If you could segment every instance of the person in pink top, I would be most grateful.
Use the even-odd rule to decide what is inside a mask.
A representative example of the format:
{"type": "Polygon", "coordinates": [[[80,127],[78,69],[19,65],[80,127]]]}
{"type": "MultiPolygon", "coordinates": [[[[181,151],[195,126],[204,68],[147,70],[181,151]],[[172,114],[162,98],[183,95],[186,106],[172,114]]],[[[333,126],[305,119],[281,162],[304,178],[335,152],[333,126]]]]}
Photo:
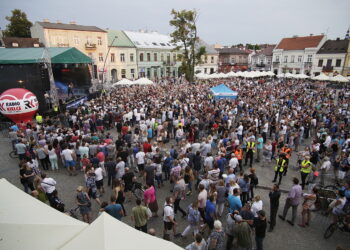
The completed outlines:
{"type": "Polygon", "coordinates": [[[154,217],[157,217],[158,205],[156,197],[156,194],[155,189],[153,185],[150,185],[146,184],[146,189],[144,192],[144,198],[145,206],[149,207],[154,217]]]}

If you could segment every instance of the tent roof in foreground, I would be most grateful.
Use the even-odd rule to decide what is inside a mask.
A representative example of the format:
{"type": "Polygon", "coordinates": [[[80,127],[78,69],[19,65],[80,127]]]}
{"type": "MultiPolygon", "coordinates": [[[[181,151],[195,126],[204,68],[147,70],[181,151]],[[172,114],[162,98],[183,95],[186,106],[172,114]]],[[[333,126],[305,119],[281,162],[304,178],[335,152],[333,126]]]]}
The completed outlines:
{"type": "Polygon", "coordinates": [[[155,237],[137,230],[130,226],[112,217],[104,211],[94,222],[77,236],[65,244],[59,249],[66,250],[72,249],[73,250],[79,249],[90,250],[106,250],[123,249],[127,250],[132,249],[153,250],[155,249],[178,250],[183,249],[170,241],[166,241],[160,238],[155,237]]]}
{"type": "MultiPolygon", "coordinates": [[[[0,64],[32,64],[41,62],[43,60],[44,52],[44,48],[0,48],[0,64]]],[[[87,56],[75,48],[64,48],[52,47],[48,48],[48,52],[51,59],[51,63],[55,64],[84,63],[90,63],[92,62],[91,58],[87,56]]]]}
{"type": "Polygon", "coordinates": [[[210,89],[214,94],[214,95],[217,94],[223,94],[228,95],[228,94],[232,95],[236,95],[239,94],[235,91],[234,91],[228,87],[224,84],[220,84],[220,85],[213,87],[210,89]]]}
{"type": "Polygon", "coordinates": [[[56,249],[75,236],[89,225],[73,218],[56,210],[27,194],[10,183],[5,179],[0,179],[0,233],[1,237],[0,244],[0,249],[14,249],[18,250],[35,249],[42,249],[43,245],[47,249],[56,249]]]}

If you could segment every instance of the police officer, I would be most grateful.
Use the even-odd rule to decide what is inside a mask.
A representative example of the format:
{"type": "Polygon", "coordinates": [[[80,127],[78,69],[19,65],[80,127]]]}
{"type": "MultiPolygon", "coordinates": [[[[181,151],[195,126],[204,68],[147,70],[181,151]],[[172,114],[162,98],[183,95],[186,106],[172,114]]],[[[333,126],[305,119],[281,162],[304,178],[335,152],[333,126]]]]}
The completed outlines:
{"type": "Polygon", "coordinates": [[[305,156],[305,161],[304,159],[301,163],[301,170],[300,168],[301,178],[302,183],[301,185],[303,190],[306,183],[305,183],[308,176],[311,173],[312,169],[312,163],[310,162],[310,158],[309,156],[305,156]]]}
{"type": "Polygon", "coordinates": [[[278,176],[279,174],[279,180],[278,185],[282,184],[281,183],[282,178],[284,171],[285,166],[286,168],[286,158],[284,153],[281,153],[276,161],[275,169],[274,167],[275,173],[274,180],[271,182],[276,182],[278,176]]]}
{"type": "Polygon", "coordinates": [[[289,160],[290,158],[292,153],[292,149],[287,146],[289,145],[285,144],[281,149],[281,153],[284,153],[285,155],[286,165],[284,169],[284,176],[286,176],[288,167],[289,165],[289,160]]]}

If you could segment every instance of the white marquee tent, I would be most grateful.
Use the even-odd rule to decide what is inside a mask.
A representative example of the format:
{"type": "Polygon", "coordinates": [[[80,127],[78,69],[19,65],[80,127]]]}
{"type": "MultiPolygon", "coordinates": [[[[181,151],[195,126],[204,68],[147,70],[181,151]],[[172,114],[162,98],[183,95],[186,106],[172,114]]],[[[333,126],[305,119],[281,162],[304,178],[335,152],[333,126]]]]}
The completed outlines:
{"type": "Polygon", "coordinates": [[[124,85],[132,85],[133,83],[133,82],[125,78],[123,78],[123,79],[113,84],[112,83],[112,87],[114,87],[124,85]]]}
{"type": "Polygon", "coordinates": [[[144,85],[149,85],[153,84],[153,82],[147,78],[141,78],[133,82],[133,84],[144,85]]]}
{"type": "Polygon", "coordinates": [[[164,240],[139,231],[128,225],[115,219],[106,213],[104,211],[94,222],[77,236],[65,244],[59,249],[66,250],[75,250],[79,249],[90,250],[113,250],[117,249],[128,250],[138,249],[147,250],[161,249],[168,250],[180,250],[182,248],[169,241],[164,240]]]}
{"type": "Polygon", "coordinates": [[[88,227],[88,224],[84,223],[58,211],[25,193],[10,183],[5,179],[0,179],[0,238],[0,249],[14,250],[41,249],[56,249],[60,246],[80,233],[83,229],[88,227]]]}
{"type": "Polygon", "coordinates": [[[325,81],[329,81],[330,79],[330,77],[322,73],[321,74],[317,76],[312,78],[312,80],[325,81]]]}
{"type": "Polygon", "coordinates": [[[345,77],[341,75],[337,75],[337,76],[332,77],[331,76],[330,81],[341,82],[349,82],[349,80],[345,77]]]}

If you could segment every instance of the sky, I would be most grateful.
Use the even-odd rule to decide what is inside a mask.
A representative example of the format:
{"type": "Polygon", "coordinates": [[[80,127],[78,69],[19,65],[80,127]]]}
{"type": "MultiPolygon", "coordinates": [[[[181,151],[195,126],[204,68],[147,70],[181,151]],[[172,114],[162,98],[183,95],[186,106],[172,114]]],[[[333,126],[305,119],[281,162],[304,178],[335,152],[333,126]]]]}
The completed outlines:
{"type": "Polygon", "coordinates": [[[82,25],[93,25],[103,29],[140,30],[157,31],[168,35],[174,30],[169,24],[171,10],[194,9],[199,13],[197,26],[199,36],[205,41],[211,44],[231,45],[241,43],[267,43],[274,44],[279,42],[284,37],[289,37],[295,35],[299,36],[325,33],[329,39],[344,38],[346,32],[350,25],[350,0],[223,0],[97,0],[57,0],[0,0],[0,28],[5,30],[7,23],[5,17],[11,15],[11,10],[18,8],[25,12],[30,22],[41,21],[46,18],[53,22],[59,21],[66,23],[73,21],[82,25]]]}

